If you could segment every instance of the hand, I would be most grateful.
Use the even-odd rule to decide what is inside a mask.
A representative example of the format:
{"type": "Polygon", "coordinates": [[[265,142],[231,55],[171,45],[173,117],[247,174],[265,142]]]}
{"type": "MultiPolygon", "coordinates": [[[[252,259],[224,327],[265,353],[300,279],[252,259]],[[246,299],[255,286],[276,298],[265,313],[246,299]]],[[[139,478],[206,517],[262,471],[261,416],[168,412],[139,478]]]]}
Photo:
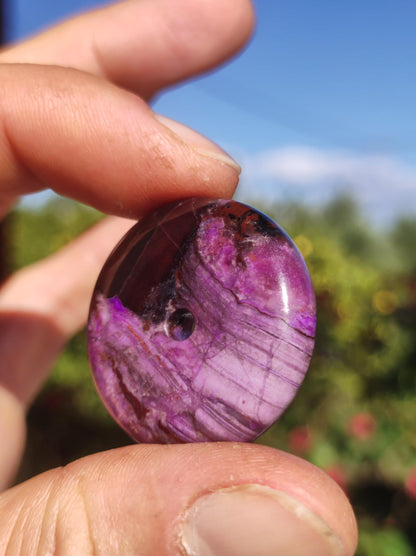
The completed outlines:
{"type": "MultiPolygon", "coordinates": [[[[248,0],[128,0],[79,17],[0,54],[0,210],[3,216],[19,195],[46,187],[114,215],[137,218],[159,204],[189,196],[231,197],[238,180],[238,167],[220,149],[183,125],[157,118],[145,102],[160,88],[210,68],[234,53],[250,35],[253,17],[248,0]]],[[[136,445],[86,457],[61,469],[54,469],[5,492],[0,496],[0,552],[10,554],[131,554],[171,556],[176,554],[221,555],[307,554],[312,555],[353,554],[356,543],[356,527],[351,508],[342,491],[325,474],[299,458],[266,447],[229,443],[196,445],[160,446],[136,445]]],[[[67,339],[84,324],[93,284],[109,250],[131,223],[113,216],[95,227],[60,252],[14,275],[0,289],[0,437],[1,441],[0,482],[4,487],[11,479],[21,456],[25,433],[24,414],[42,384],[53,361],[67,339]]]]}

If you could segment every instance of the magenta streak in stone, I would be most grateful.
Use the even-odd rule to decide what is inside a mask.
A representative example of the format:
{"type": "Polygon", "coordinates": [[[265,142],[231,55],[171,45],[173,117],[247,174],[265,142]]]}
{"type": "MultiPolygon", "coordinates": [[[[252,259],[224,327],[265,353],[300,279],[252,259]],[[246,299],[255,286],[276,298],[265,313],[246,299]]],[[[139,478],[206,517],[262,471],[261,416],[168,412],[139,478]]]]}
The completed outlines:
{"type": "MultiPolygon", "coordinates": [[[[149,299],[158,299],[169,291],[163,306],[164,313],[152,322],[145,309],[139,314],[126,307],[115,292],[109,297],[97,289],[89,320],[89,353],[97,387],[111,414],[136,440],[146,442],[176,442],[222,440],[253,440],[277,419],[294,397],[305,375],[312,352],[315,326],[315,302],[310,278],[302,258],[290,239],[282,231],[259,233],[256,217],[241,210],[244,205],[236,203],[240,211],[240,223],[237,228],[224,209],[225,201],[219,201],[195,216],[197,225],[172,274],[167,273],[149,292],[149,299]],[[177,309],[185,309],[194,316],[194,329],[187,339],[179,341],[169,336],[167,323],[170,315],[177,309]]],[[[179,248],[168,229],[163,232],[171,249],[179,248]]],[[[169,225],[163,222],[160,227],[162,231],[169,225]]],[[[137,286],[140,289],[140,276],[136,276],[137,286]]]]}

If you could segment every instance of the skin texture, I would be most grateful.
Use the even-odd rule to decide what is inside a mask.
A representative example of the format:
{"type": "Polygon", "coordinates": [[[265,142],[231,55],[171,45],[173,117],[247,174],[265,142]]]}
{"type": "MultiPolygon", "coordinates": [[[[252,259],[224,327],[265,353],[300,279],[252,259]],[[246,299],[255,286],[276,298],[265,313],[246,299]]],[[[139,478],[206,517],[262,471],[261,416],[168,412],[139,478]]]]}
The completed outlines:
{"type": "MultiPolygon", "coordinates": [[[[145,102],[162,87],[218,65],[241,48],[250,36],[254,17],[248,0],[129,0],[78,17],[21,44],[12,46],[0,52],[0,211],[3,216],[20,195],[47,187],[117,216],[138,218],[159,204],[187,196],[231,197],[238,181],[238,171],[219,148],[190,130],[158,119],[145,102]]],[[[174,555],[183,553],[179,545],[179,524],[188,506],[200,496],[215,489],[250,483],[270,486],[294,496],[329,525],[343,543],[345,555],[353,554],[357,537],[355,521],[347,499],[329,477],[307,463],[288,454],[259,446],[234,444],[185,445],[181,446],[133,446],[87,457],[61,469],[55,469],[6,491],[0,497],[0,552],[8,554],[111,554],[174,555]]],[[[132,223],[112,216],[60,252],[12,276],[0,289],[0,437],[1,441],[0,484],[5,488],[11,481],[22,454],[25,436],[25,411],[43,383],[54,360],[67,339],[85,323],[89,300],[98,271],[114,244],[132,223]]]]}

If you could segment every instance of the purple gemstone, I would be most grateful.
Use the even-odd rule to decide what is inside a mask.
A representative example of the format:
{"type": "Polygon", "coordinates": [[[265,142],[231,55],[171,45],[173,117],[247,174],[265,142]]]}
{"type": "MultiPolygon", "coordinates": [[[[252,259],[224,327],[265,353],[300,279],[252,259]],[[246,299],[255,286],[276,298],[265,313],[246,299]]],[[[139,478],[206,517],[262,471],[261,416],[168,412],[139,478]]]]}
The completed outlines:
{"type": "Polygon", "coordinates": [[[265,215],[244,204],[225,200],[189,199],[161,209],[138,223],[130,230],[111,254],[98,279],[91,305],[88,328],[89,357],[98,391],[112,416],[136,441],[169,443],[229,440],[252,441],[275,422],[295,396],[307,370],[313,349],[316,317],[314,292],[306,266],[298,250],[284,231],[265,215]]]}

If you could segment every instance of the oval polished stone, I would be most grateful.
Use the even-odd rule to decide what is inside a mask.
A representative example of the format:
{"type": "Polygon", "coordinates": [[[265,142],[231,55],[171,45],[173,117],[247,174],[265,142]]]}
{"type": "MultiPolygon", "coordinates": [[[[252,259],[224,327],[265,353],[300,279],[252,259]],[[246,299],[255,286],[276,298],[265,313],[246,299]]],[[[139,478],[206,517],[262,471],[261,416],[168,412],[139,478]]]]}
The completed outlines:
{"type": "Polygon", "coordinates": [[[252,441],[274,423],[293,399],[306,373],[313,349],[315,328],[315,297],[307,268],[296,246],[279,226],[261,212],[236,201],[200,199],[194,198],[163,207],[134,226],[113,251],[99,276],[91,304],[88,328],[89,357],[96,385],[105,405],[116,420],[136,441],[167,443],[229,440],[252,441]]]}

